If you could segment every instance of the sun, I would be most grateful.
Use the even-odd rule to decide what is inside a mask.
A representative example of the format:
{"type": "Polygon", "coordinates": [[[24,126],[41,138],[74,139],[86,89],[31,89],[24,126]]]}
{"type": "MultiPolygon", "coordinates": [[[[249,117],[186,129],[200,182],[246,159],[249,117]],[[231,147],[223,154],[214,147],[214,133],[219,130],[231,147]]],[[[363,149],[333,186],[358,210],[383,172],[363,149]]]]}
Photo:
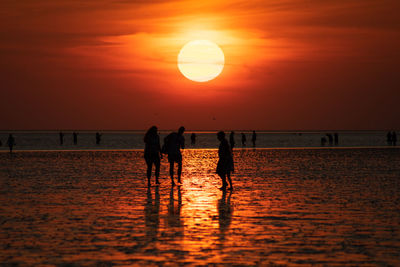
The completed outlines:
{"type": "Polygon", "coordinates": [[[221,48],[216,44],[210,41],[206,40],[195,40],[189,42],[182,47],[178,56],[178,67],[181,73],[187,78],[193,81],[198,82],[206,82],[212,80],[218,76],[222,71],[224,67],[224,63],[225,59],[224,54],[221,48]]]}

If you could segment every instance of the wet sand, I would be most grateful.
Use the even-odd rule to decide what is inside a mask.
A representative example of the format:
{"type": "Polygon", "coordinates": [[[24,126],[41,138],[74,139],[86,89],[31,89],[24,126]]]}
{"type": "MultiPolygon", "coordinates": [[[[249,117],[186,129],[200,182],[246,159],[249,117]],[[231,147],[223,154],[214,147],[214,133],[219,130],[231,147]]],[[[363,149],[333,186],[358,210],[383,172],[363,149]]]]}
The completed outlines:
{"type": "Polygon", "coordinates": [[[141,151],[80,151],[18,152],[11,156],[4,152],[0,154],[0,263],[8,265],[148,265],[305,265],[354,266],[367,265],[400,265],[400,150],[395,148],[368,148],[362,149],[279,149],[235,150],[234,192],[223,192],[218,189],[220,182],[214,171],[217,161],[217,150],[188,150],[184,152],[183,187],[170,187],[166,158],[162,162],[160,187],[146,188],[145,166],[141,151]]]}

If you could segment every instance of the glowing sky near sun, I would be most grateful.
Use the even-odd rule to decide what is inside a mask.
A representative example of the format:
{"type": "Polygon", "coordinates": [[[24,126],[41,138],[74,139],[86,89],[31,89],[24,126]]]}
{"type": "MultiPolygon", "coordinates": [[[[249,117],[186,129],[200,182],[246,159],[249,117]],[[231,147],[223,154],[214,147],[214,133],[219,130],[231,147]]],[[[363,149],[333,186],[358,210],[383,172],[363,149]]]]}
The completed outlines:
{"type": "Polygon", "coordinates": [[[163,130],[185,125],[187,129],[253,129],[276,130],[327,129],[379,129],[400,128],[400,119],[398,65],[400,61],[400,20],[397,14],[400,4],[398,0],[359,0],[339,1],[335,0],[207,1],[102,1],[3,0],[0,9],[0,32],[2,39],[0,46],[0,80],[1,86],[0,113],[1,129],[143,129],[155,124],[163,130]],[[195,83],[185,78],[178,69],[177,60],[180,49],[191,40],[209,40],[219,45],[225,54],[224,69],[218,78],[206,83],[195,83]]]}

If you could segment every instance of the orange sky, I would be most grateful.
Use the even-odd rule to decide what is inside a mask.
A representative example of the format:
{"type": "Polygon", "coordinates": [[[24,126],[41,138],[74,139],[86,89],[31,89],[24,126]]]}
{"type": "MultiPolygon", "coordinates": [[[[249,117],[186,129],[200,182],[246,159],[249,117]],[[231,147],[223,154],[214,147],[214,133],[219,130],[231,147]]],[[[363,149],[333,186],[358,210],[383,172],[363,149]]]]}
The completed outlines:
{"type": "Polygon", "coordinates": [[[144,129],[154,124],[163,129],[174,129],[183,124],[188,129],[318,130],[331,129],[400,129],[400,81],[398,72],[400,60],[400,0],[332,0],[206,1],[189,1],[99,0],[95,1],[73,0],[3,0],[0,9],[0,78],[1,86],[0,109],[1,130],[35,129],[101,129],[144,129]],[[220,76],[210,82],[198,83],[188,80],[179,71],[175,60],[183,44],[196,39],[208,39],[218,44],[225,53],[225,67],[220,76]]]}

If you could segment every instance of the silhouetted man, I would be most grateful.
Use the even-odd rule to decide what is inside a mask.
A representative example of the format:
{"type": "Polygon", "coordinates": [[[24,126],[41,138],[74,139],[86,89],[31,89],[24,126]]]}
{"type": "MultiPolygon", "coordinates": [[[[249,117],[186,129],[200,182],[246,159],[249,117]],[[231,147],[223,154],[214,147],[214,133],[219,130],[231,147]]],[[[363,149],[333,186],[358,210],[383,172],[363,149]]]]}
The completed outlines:
{"type": "Polygon", "coordinates": [[[339,138],[338,133],[334,133],[334,141],[335,145],[338,145],[339,141],[339,138]]]}
{"type": "Polygon", "coordinates": [[[101,141],[101,136],[102,136],[98,131],[96,134],[96,144],[99,145],[101,141]]]}
{"type": "Polygon", "coordinates": [[[185,147],[185,140],[183,134],[185,130],[185,128],[184,127],[180,127],[178,131],[179,132],[174,132],[165,137],[164,142],[165,151],[168,155],[168,160],[170,164],[170,173],[171,183],[173,187],[175,185],[173,177],[174,173],[174,162],[178,163],[178,184],[181,184],[182,161],[182,155],[180,149],[184,149],[185,147]]]}
{"type": "Polygon", "coordinates": [[[59,135],[60,145],[63,145],[64,141],[64,133],[60,132],[59,135]]]}
{"type": "Polygon", "coordinates": [[[395,131],[393,131],[392,134],[392,142],[393,146],[396,146],[397,140],[397,136],[395,131]]]}
{"type": "Polygon", "coordinates": [[[325,146],[325,145],[327,141],[325,137],[321,137],[321,146],[325,146]]]}
{"type": "Polygon", "coordinates": [[[10,154],[12,153],[13,147],[15,144],[15,140],[12,134],[9,134],[9,136],[7,141],[8,147],[9,145],[10,154]]]}
{"type": "Polygon", "coordinates": [[[392,144],[392,135],[390,131],[388,131],[387,134],[387,144],[390,145],[392,144]]]}
{"type": "Polygon", "coordinates": [[[241,136],[242,146],[246,146],[246,137],[244,133],[241,133],[241,136]]]}
{"type": "Polygon", "coordinates": [[[254,130],[252,134],[252,139],[253,147],[257,146],[256,145],[256,140],[257,138],[256,133],[254,130]]]}
{"type": "Polygon", "coordinates": [[[325,135],[327,136],[329,141],[329,145],[332,146],[333,142],[333,138],[332,134],[329,133],[325,135]]]}
{"type": "Polygon", "coordinates": [[[191,135],[191,145],[195,145],[196,143],[196,135],[197,134],[193,133],[191,135]]]}
{"type": "Polygon", "coordinates": [[[74,145],[77,145],[77,135],[78,135],[75,131],[73,134],[73,141],[74,145]]]}

